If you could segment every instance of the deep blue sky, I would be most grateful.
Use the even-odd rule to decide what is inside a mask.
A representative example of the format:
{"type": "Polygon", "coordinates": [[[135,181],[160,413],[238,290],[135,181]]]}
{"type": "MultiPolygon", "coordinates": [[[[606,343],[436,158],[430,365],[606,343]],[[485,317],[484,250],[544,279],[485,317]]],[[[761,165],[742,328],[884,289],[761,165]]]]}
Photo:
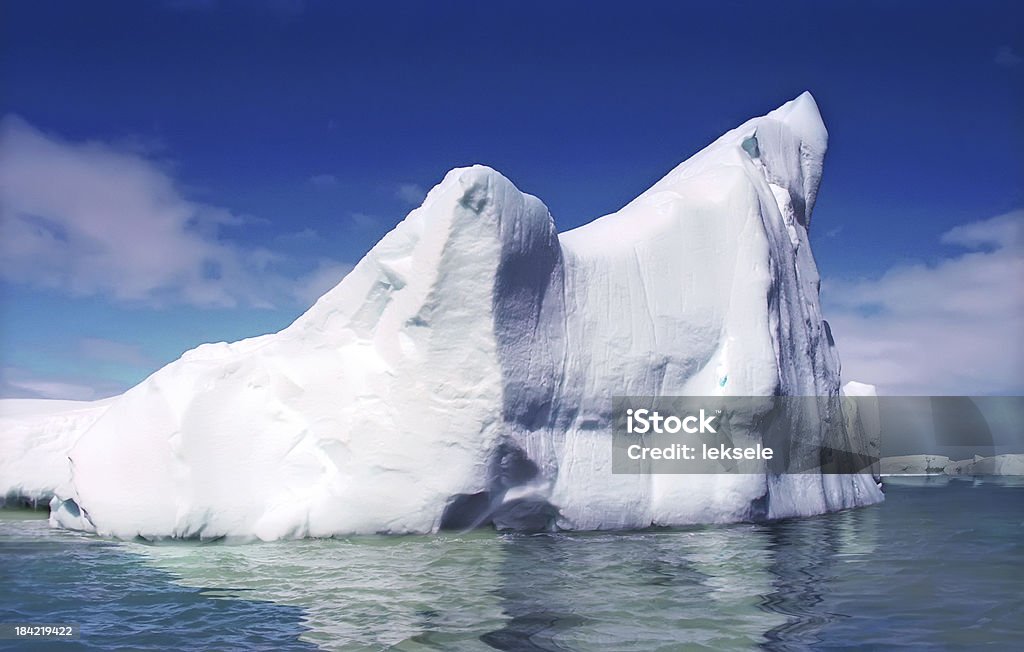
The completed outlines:
{"type": "MultiPolygon", "coordinates": [[[[240,248],[267,247],[291,256],[281,272],[299,274],[303,257],[353,262],[412,207],[402,196],[433,185],[452,167],[481,162],[496,168],[548,205],[563,231],[617,209],[681,161],[730,128],[811,89],[830,131],[830,148],[812,234],[818,264],[825,278],[874,277],[907,259],[936,263],[949,253],[938,237],[956,226],[1021,208],[1024,141],[1024,2],[799,2],[529,3],[358,3],[181,1],[177,2],[3,2],[1,109],[62,143],[102,142],[155,162],[178,183],[182,196],[246,217],[243,224],[222,226],[215,237],[240,248]]],[[[101,290],[74,298],[63,287],[4,282],[0,361],[13,375],[105,387],[137,381],[147,369],[204,340],[235,338],[282,327],[301,312],[301,302],[213,309],[119,300],[101,290]],[[127,344],[141,355],[102,365],[82,353],[81,337],[127,344]]]]}

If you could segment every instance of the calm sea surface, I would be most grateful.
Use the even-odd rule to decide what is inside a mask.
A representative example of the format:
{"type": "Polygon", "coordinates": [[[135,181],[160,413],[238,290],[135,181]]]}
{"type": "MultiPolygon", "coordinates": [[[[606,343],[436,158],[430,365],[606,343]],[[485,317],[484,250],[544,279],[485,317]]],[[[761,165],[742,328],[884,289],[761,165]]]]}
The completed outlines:
{"type": "Polygon", "coordinates": [[[184,543],[152,545],[109,541],[50,529],[39,513],[0,510],[0,622],[77,623],[82,627],[79,640],[58,642],[0,641],[0,649],[55,649],[382,650],[500,650],[519,651],[864,648],[898,647],[1020,649],[1024,638],[1024,479],[905,479],[888,481],[884,505],[803,520],[670,531],[519,536],[480,532],[460,536],[370,537],[239,545],[184,543]]]}

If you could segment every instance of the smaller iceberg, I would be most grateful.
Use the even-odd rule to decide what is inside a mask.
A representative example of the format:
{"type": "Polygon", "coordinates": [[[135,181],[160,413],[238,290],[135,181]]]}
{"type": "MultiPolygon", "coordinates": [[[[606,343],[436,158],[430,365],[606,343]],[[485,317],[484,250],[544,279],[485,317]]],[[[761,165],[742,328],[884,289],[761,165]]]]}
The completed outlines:
{"type": "Polygon", "coordinates": [[[887,457],[881,460],[882,475],[943,475],[956,476],[960,475],[971,476],[1009,476],[1024,475],[1024,454],[1002,454],[988,457],[976,456],[972,459],[956,461],[944,456],[936,455],[914,455],[887,457]]]}

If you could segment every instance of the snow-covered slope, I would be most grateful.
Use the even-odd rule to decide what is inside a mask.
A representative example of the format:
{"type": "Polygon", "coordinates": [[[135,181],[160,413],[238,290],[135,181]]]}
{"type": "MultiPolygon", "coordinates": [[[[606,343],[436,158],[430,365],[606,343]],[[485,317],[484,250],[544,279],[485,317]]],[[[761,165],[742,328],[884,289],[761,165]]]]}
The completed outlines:
{"type": "MultiPolygon", "coordinates": [[[[818,276],[806,236],[828,138],[813,99],[805,95],[732,131],[684,163],[620,211],[559,236],[544,205],[486,166],[455,169],[331,291],[282,332],[235,343],[202,345],[117,398],[73,439],[71,484],[56,486],[52,522],[118,536],[253,536],[265,539],[358,532],[421,532],[493,522],[500,527],[626,528],[810,514],[880,501],[881,495],[871,475],[611,475],[611,397],[617,395],[839,395],[839,361],[818,304],[818,276]]],[[[841,414],[814,414],[822,422],[843,422],[841,414]]]]}

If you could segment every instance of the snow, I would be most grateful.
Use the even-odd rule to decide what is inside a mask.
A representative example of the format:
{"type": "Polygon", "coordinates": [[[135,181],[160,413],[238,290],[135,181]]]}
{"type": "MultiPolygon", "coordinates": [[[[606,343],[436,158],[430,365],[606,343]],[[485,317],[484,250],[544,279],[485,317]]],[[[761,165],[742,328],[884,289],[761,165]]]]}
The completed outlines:
{"type": "MultiPolygon", "coordinates": [[[[8,487],[53,491],[51,523],[121,537],[238,537],[268,539],[366,532],[425,532],[490,523],[517,529],[587,529],[630,528],[807,515],[878,502],[882,496],[872,474],[616,475],[611,474],[611,397],[618,395],[839,396],[839,360],[818,304],[818,277],[807,234],[828,138],[814,101],[808,93],[724,135],[617,212],[559,236],[545,206],[489,167],[456,168],[334,288],[284,331],[248,340],[200,346],[100,408],[79,409],[79,425],[68,425],[69,412],[47,417],[67,424],[39,457],[68,458],[73,463],[24,460],[3,479],[8,487]]],[[[3,459],[32,448],[49,426],[35,424],[3,439],[3,459]]],[[[850,440],[872,436],[862,414],[832,414],[828,401],[816,420],[845,423],[850,440]]]]}

